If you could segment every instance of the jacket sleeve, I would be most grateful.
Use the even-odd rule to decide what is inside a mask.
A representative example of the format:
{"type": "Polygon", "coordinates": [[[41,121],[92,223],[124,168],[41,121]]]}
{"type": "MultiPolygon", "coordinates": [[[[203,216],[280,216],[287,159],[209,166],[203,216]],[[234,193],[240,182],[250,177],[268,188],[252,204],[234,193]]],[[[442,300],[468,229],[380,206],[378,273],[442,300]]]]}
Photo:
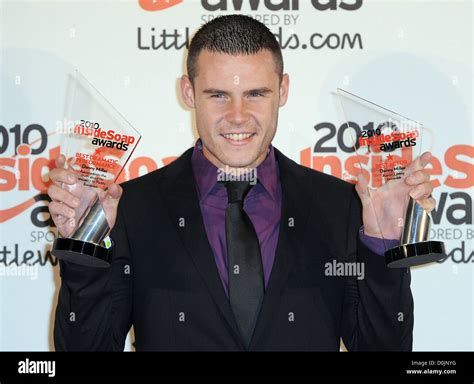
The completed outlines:
{"type": "Polygon", "coordinates": [[[410,288],[411,277],[409,268],[393,269],[387,267],[383,256],[378,255],[369,250],[359,238],[358,231],[361,225],[362,208],[357,194],[353,188],[351,199],[351,207],[349,215],[348,225],[346,261],[363,263],[365,277],[359,281],[356,277],[347,277],[345,284],[342,327],[342,336],[344,344],[349,351],[411,351],[413,334],[413,300],[410,288]]]}
{"type": "Polygon", "coordinates": [[[131,325],[132,297],[132,272],[131,255],[125,228],[124,216],[121,210],[121,203],[119,203],[116,223],[110,234],[114,243],[112,253],[111,266],[107,268],[96,268],[77,265],[68,262],[60,261],[60,269],[61,283],[55,316],[54,335],[55,350],[60,351],[123,351],[126,337],[131,325]]]}

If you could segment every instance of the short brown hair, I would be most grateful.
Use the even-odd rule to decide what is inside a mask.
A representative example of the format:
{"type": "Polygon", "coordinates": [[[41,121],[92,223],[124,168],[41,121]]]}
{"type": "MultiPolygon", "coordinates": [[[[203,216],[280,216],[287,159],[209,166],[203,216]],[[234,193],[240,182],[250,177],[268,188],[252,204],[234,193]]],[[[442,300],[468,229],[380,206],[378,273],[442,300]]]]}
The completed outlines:
{"type": "Polygon", "coordinates": [[[270,51],[275,59],[276,69],[281,81],[284,68],[282,54],[280,46],[274,35],[265,25],[251,17],[244,15],[233,14],[218,17],[204,24],[195,34],[190,44],[187,60],[187,69],[189,77],[192,83],[197,73],[196,65],[199,54],[202,50],[208,50],[212,52],[224,53],[232,55],[247,54],[255,54],[262,50],[266,49],[270,51]]]}

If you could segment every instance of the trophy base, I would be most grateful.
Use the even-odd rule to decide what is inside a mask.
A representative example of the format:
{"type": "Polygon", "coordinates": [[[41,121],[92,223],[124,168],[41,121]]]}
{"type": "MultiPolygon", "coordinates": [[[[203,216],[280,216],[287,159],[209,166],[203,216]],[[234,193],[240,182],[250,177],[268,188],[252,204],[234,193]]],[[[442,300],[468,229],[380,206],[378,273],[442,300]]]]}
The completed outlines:
{"type": "Polygon", "coordinates": [[[99,245],[92,243],[70,238],[58,238],[54,241],[51,253],[59,259],[65,261],[84,266],[105,268],[110,266],[110,261],[111,250],[99,245]]]}
{"type": "Polygon", "coordinates": [[[415,266],[438,261],[447,257],[445,250],[444,243],[437,241],[425,241],[422,242],[400,245],[385,252],[385,257],[386,263],[389,268],[402,268],[415,266]]]}

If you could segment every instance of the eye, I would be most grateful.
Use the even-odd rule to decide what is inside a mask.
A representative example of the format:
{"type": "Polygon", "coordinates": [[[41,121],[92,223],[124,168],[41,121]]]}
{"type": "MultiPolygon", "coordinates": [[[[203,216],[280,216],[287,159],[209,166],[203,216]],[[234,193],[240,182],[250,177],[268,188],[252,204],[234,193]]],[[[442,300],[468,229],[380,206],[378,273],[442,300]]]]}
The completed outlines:
{"type": "Polygon", "coordinates": [[[214,93],[216,94],[211,94],[211,96],[209,97],[214,98],[218,98],[216,99],[224,98],[225,96],[225,94],[223,93],[214,93]]]}
{"type": "Polygon", "coordinates": [[[259,97],[263,96],[263,94],[257,91],[254,91],[249,93],[250,97],[259,97]]]}

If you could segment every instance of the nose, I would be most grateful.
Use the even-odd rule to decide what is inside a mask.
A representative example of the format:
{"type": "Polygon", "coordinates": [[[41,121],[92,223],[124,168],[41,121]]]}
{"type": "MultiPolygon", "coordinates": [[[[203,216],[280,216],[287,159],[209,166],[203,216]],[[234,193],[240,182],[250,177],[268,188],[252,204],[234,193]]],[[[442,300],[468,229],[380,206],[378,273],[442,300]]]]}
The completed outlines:
{"type": "Polygon", "coordinates": [[[245,104],[242,100],[233,100],[229,105],[229,109],[226,114],[226,119],[228,123],[234,126],[238,126],[243,125],[248,121],[249,117],[245,104]]]}

